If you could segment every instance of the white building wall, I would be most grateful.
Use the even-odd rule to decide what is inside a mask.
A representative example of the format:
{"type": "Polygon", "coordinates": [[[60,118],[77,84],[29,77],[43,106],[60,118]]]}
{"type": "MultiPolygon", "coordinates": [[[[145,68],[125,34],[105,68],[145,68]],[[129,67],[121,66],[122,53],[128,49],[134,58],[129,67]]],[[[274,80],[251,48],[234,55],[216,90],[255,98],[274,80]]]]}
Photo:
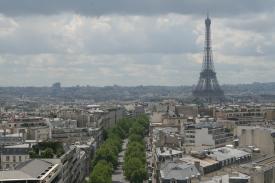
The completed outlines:
{"type": "Polygon", "coordinates": [[[240,146],[252,146],[252,145],[258,148],[260,148],[261,153],[272,154],[273,156],[274,152],[274,139],[271,135],[271,133],[269,130],[269,129],[262,128],[258,128],[245,126],[239,126],[237,129],[237,134],[236,134],[240,139],[240,146]]]}
{"type": "Polygon", "coordinates": [[[211,134],[208,134],[208,130],[207,128],[203,128],[201,129],[196,129],[195,132],[195,146],[199,147],[200,146],[214,146],[215,144],[215,140],[214,142],[213,138],[211,134]]]}

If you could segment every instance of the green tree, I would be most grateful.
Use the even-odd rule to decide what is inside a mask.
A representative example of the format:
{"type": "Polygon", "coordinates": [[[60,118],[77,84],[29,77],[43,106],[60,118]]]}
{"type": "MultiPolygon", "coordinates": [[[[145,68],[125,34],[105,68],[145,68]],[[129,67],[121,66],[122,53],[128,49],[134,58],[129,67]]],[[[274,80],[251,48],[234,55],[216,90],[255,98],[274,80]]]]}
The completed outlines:
{"type": "Polygon", "coordinates": [[[46,148],[43,152],[42,150],[41,157],[42,158],[53,158],[54,154],[54,153],[52,148],[46,148]]]}
{"type": "Polygon", "coordinates": [[[112,165],[106,161],[102,160],[98,162],[94,168],[94,169],[90,177],[89,183],[111,183],[112,179],[111,181],[112,169],[112,165]]]}
{"type": "Polygon", "coordinates": [[[129,141],[125,155],[124,162],[124,173],[127,177],[132,183],[139,183],[146,179],[146,161],[145,146],[143,138],[148,131],[149,127],[149,122],[148,117],[144,115],[137,118],[126,118],[119,120],[114,127],[107,130],[103,132],[105,142],[101,146],[96,152],[92,164],[93,170],[90,176],[89,183],[111,183],[111,178],[112,168],[116,168],[118,161],[118,154],[122,148],[122,139],[129,138],[129,141]]]}
{"type": "Polygon", "coordinates": [[[101,146],[96,152],[95,158],[94,161],[94,165],[96,165],[100,160],[104,160],[111,163],[115,168],[117,164],[117,160],[118,158],[116,152],[107,144],[105,144],[101,146]]]}
{"type": "Polygon", "coordinates": [[[106,140],[108,137],[108,133],[106,129],[103,129],[102,134],[103,140],[106,140]]]}
{"type": "Polygon", "coordinates": [[[138,134],[131,134],[128,139],[130,139],[128,140],[132,142],[133,141],[142,142],[143,140],[142,136],[138,134]]]}
{"type": "Polygon", "coordinates": [[[125,160],[124,169],[124,174],[128,180],[132,183],[142,183],[146,178],[146,171],[144,167],[144,165],[139,158],[133,157],[134,158],[129,158],[126,162],[125,160]]]}
{"type": "Polygon", "coordinates": [[[134,123],[132,127],[133,128],[131,128],[129,133],[132,134],[142,135],[143,137],[145,130],[145,129],[142,125],[138,123],[134,123]]]}
{"type": "Polygon", "coordinates": [[[130,178],[130,182],[133,183],[143,183],[143,179],[144,181],[147,177],[147,174],[146,169],[142,167],[143,168],[140,168],[136,170],[133,171],[130,178]]]}

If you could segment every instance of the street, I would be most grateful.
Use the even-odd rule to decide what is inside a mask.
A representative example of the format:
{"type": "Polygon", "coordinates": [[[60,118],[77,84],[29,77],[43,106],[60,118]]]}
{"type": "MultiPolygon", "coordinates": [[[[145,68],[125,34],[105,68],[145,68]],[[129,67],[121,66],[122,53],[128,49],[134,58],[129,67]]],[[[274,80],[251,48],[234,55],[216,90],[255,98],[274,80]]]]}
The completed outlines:
{"type": "Polygon", "coordinates": [[[119,154],[118,161],[118,165],[117,169],[113,172],[112,177],[112,183],[129,183],[125,178],[123,174],[123,166],[125,150],[126,150],[128,142],[128,139],[126,139],[123,141],[122,150],[119,154]]]}

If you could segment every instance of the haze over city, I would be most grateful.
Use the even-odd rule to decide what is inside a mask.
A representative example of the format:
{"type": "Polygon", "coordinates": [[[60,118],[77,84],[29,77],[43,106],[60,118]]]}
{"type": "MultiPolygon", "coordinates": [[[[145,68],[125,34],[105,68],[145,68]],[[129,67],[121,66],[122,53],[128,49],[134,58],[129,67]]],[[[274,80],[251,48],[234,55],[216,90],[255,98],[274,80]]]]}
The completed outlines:
{"type": "Polygon", "coordinates": [[[0,0],[0,86],[48,86],[57,81],[61,82],[63,86],[84,85],[101,86],[118,84],[124,86],[147,85],[166,85],[173,86],[197,84],[203,58],[204,36],[205,31],[203,21],[208,11],[212,20],[211,29],[212,33],[213,59],[220,84],[228,84],[262,82],[272,82],[275,76],[274,33],[274,20],[275,10],[274,1],[247,0],[239,1],[213,0],[209,1],[199,0],[186,1],[178,0],[167,1],[163,0],[148,0],[134,1],[124,0],[114,1],[102,0],[98,1],[86,0],[69,0],[48,1],[38,0],[10,1],[0,0]]]}

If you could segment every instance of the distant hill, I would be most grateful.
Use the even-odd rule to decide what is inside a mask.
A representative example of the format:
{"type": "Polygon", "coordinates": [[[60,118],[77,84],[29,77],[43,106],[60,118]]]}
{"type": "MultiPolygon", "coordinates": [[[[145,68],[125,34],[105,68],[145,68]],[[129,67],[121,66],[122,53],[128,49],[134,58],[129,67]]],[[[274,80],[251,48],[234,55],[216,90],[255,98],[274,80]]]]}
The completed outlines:
{"type": "MultiPolygon", "coordinates": [[[[139,86],[131,87],[119,86],[116,85],[112,86],[99,87],[91,86],[86,86],[64,87],[0,87],[0,95],[1,99],[11,97],[15,97],[19,98],[23,97],[42,98],[53,98],[67,100],[79,99],[88,100],[102,101],[113,100],[129,100],[144,99],[148,99],[152,100],[162,98],[186,98],[191,96],[193,86],[139,86]]],[[[222,85],[223,91],[224,89],[226,95],[236,95],[240,96],[245,95],[275,95],[275,82],[270,83],[254,83],[248,84],[226,85],[222,85]]]]}
{"type": "Polygon", "coordinates": [[[224,90],[226,94],[241,95],[275,95],[275,82],[265,83],[254,82],[254,83],[249,84],[245,84],[227,85],[223,85],[222,87],[224,90]]]}

